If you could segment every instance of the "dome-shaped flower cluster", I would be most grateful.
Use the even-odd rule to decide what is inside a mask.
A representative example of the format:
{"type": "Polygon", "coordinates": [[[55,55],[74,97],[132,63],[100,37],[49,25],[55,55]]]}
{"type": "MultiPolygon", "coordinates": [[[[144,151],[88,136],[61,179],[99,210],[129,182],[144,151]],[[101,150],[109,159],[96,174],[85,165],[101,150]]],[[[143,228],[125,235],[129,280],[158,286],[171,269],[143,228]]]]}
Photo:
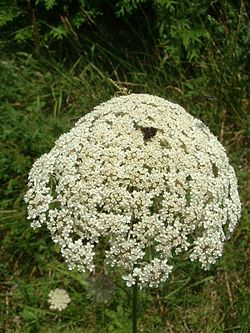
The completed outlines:
{"type": "Polygon", "coordinates": [[[137,281],[140,286],[157,286],[167,279],[174,263],[175,256],[182,252],[186,252],[190,260],[198,259],[206,270],[222,253],[223,244],[233,230],[240,216],[241,207],[234,170],[230,165],[224,148],[204,124],[189,114],[181,107],[162,98],[145,94],[133,94],[114,98],[98,106],[90,113],[79,120],[71,131],[63,135],[57,140],[53,149],[35,162],[29,174],[29,189],[25,197],[28,207],[28,215],[34,228],[46,223],[54,242],[59,244],[62,253],[70,269],[76,268],[80,271],[93,271],[97,261],[123,270],[123,277],[129,287],[137,281]]]}

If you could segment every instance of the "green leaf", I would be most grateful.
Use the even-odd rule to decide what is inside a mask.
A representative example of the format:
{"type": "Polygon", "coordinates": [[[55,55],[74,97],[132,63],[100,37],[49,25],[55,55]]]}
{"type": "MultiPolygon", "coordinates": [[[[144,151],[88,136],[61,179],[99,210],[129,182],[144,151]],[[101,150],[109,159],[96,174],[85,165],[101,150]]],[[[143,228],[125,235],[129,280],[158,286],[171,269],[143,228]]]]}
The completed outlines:
{"type": "Polygon", "coordinates": [[[55,27],[54,26],[50,32],[50,36],[51,34],[55,40],[62,40],[67,36],[67,32],[64,27],[63,25],[58,25],[60,26],[55,27]]]}
{"type": "Polygon", "coordinates": [[[57,2],[57,0],[45,0],[45,6],[46,10],[49,10],[53,8],[53,6],[55,6],[57,2]]]}
{"type": "Polygon", "coordinates": [[[6,25],[10,22],[14,21],[21,13],[21,12],[22,11],[18,10],[14,7],[8,6],[10,7],[0,7],[0,27],[2,27],[6,25]]]}
{"type": "Polygon", "coordinates": [[[18,42],[23,42],[27,40],[29,40],[33,38],[33,33],[32,26],[27,26],[23,28],[16,31],[15,34],[15,40],[18,42]]]}

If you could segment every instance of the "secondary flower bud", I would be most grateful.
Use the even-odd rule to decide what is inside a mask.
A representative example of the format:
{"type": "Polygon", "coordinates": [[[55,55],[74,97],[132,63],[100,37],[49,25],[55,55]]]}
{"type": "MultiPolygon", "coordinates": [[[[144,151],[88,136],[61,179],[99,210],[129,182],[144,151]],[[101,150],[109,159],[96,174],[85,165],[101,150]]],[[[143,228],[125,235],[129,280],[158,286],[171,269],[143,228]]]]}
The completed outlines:
{"type": "Polygon", "coordinates": [[[50,309],[52,310],[56,310],[61,311],[65,309],[67,307],[71,300],[66,290],[57,288],[58,289],[52,290],[51,290],[48,296],[49,297],[48,301],[50,304],[50,309]]]}

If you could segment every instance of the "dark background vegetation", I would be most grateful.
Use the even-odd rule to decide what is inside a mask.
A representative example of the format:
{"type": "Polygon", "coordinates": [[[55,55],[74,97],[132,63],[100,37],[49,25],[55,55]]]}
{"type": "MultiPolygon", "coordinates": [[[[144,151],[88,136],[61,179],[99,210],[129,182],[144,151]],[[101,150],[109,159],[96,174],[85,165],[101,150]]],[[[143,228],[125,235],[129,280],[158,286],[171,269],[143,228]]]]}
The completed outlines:
{"type": "Polygon", "coordinates": [[[76,121],[96,105],[117,93],[117,88],[109,79],[121,87],[137,93],[141,92],[159,95],[183,106],[192,114],[205,122],[226,148],[237,175],[243,208],[241,221],[232,237],[225,246],[224,255],[209,272],[203,272],[198,265],[181,260],[166,284],[157,289],[143,290],[140,294],[139,331],[149,333],[216,332],[250,332],[250,240],[249,197],[250,189],[249,156],[250,122],[248,89],[249,85],[250,25],[248,16],[249,6],[248,1],[232,0],[189,0],[112,0],[108,1],[62,0],[1,0],[0,5],[0,194],[0,332],[76,332],[92,333],[101,332],[118,333],[129,332],[131,311],[130,294],[118,275],[107,277],[100,275],[90,278],[76,272],[69,272],[60,255],[45,229],[32,230],[26,218],[26,209],[23,201],[29,169],[36,158],[49,151],[58,136],[72,127],[76,121]],[[50,312],[47,301],[49,291],[55,288],[66,288],[72,299],[70,306],[61,313],[50,312]]]}

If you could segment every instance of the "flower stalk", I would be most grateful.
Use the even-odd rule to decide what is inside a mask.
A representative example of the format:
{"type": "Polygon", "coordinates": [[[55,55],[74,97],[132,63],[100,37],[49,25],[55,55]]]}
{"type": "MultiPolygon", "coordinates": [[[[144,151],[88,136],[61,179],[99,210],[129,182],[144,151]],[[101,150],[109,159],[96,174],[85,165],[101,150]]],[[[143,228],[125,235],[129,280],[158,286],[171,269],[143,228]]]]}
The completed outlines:
{"type": "Polygon", "coordinates": [[[138,286],[137,281],[132,287],[132,333],[137,333],[137,313],[138,295],[138,286]]]}

